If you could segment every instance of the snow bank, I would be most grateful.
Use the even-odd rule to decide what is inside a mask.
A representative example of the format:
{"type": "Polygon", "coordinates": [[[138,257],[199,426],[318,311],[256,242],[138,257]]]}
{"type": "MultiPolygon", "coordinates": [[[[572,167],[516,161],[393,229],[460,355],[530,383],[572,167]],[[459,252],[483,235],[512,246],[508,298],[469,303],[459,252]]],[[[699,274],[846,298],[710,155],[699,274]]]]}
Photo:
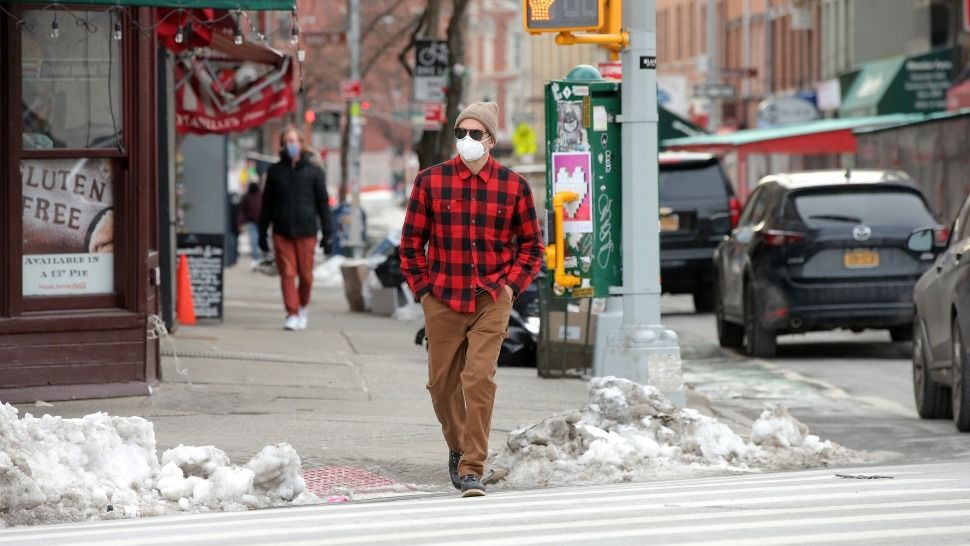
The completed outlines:
{"type": "Polygon", "coordinates": [[[694,410],[678,408],[653,387],[642,386],[624,379],[609,377],[592,379],[588,403],[582,410],[560,414],[510,433],[506,447],[495,456],[492,467],[509,470],[504,482],[519,487],[571,484],[606,483],[734,472],[800,468],[876,461],[876,455],[850,450],[809,434],[806,426],[795,419],[782,407],[766,410],[754,424],[750,441],[746,441],[727,426],[694,410]]]}
{"type": "Polygon", "coordinates": [[[185,511],[241,510],[293,503],[302,504],[319,501],[307,490],[300,472],[300,459],[291,446],[284,444],[267,446],[244,466],[233,466],[224,452],[212,446],[181,446],[164,452],[159,465],[152,422],[139,417],[113,417],[101,412],[76,419],[65,419],[48,415],[38,418],[28,413],[21,419],[16,408],[3,403],[0,407],[0,526],[145,516],[185,511]]]}
{"type": "Polygon", "coordinates": [[[314,272],[315,283],[321,286],[332,287],[339,287],[343,286],[343,279],[340,267],[346,260],[345,256],[335,255],[330,257],[315,267],[314,272]]]}

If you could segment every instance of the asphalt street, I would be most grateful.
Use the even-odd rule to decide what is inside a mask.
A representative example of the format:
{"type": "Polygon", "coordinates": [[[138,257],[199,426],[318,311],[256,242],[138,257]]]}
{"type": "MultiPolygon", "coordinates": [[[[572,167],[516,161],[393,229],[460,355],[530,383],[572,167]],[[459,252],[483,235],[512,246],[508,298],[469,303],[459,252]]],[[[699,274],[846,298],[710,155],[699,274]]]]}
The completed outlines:
{"type": "Polygon", "coordinates": [[[685,377],[687,382],[711,399],[713,406],[723,405],[749,416],[770,402],[786,405],[796,417],[824,439],[831,439],[852,448],[900,453],[898,460],[910,462],[949,459],[970,460],[970,434],[959,433],[951,420],[921,420],[916,413],[911,374],[910,343],[891,343],[888,332],[881,330],[866,331],[858,334],[846,331],[823,332],[779,337],[778,357],[765,360],[751,359],[735,351],[718,347],[713,314],[694,314],[690,297],[666,296],[664,300],[664,323],[686,340],[685,377]]]}

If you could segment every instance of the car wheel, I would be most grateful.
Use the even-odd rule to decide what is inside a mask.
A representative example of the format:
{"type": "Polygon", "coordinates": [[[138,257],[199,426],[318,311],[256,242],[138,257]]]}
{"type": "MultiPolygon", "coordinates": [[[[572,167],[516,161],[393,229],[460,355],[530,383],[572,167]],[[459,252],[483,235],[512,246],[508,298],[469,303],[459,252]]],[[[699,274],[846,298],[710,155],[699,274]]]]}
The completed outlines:
{"type": "Polygon", "coordinates": [[[730,348],[738,348],[742,347],[744,338],[744,330],[742,326],[734,323],[728,322],[725,317],[723,298],[720,286],[720,281],[715,278],[713,283],[714,289],[714,295],[715,315],[718,340],[721,347],[730,348]]]}
{"type": "Polygon", "coordinates": [[[712,287],[708,286],[703,286],[693,293],[693,300],[695,308],[695,312],[700,313],[709,313],[715,311],[715,293],[712,287]]]}
{"type": "Polygon", "coordinates": [[[889,329],[890,337],[893,342],[909,342],[914,340],[914,329],[910,326],[893,327],[889,329]]]}
{"type": "Polygon", "coordinates": [[[777,345],[777,337],[775,332],[764,327],[757,318],[760,311],[760,305],[756,294],[750,286],[746,284],[745,289],[744,320],[744,344],[746,352],[752,357],[763,358],[769,358],[775,356],[777,345]]]}
{"type": "Polygon", "coordinates": [[[918,316],[914,322],[912,366],[913,372],[913,381],[917,412],[922,419],[936,419],[945,418],[950,402],[947,389],[943,386],[933,381],[929,373],[929,369],[932,364],[932,358],[927,338],[921,321],[918,316]]]}
{"type": "Polygon", "coordinates": [[[952,386],[951,390],[952,412],[958,430],[965,432],[970,432],[970,384],[966,381],[970,375],[970,361],[968,357],[963,335],[958,320],[954,317],[951,336],[952,352],[952,386]]]}

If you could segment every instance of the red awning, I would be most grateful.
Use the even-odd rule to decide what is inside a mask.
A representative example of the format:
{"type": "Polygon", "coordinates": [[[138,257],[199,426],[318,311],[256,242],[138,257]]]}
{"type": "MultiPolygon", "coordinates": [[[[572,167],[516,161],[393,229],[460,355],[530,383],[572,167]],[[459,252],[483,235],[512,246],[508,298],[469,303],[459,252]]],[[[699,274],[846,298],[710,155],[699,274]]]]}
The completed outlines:
{"type": "Polygon", "coordinates": [[[296,108],[296,100],[293,85],[294,68],[289,57],[284,57],[282,66],[263,65],[252,63],[227,63],[198,58],[191,57],[180,60],[176,66],[176,128],[179,133],[218,134],[237,132],[260,126],[270,119],[280,117],[296,108]]]}
{"type": "Polygon", "coordinates": [[[208,9],[186,10],[159,9],[157,15],[159,22],[157,33],[164,46],[178,54],[175,69],[176,129],[179,133],[222,134],[241,131],[260,126],[270,119],[283,116],[296,108],[296,99],[293,85],[295,68],[292,58],[259,42],[247,42],[237,45],[234,40],[234,20],[227,12],[208,9]],[[181,44],[175,41],[176,32],[182,28],[181,44]],[[184,32],[190,20],[191,33],[184,32]]]}
{"type": "Polygon", "coordinates": [[[805,155],[837,154],[852,153],[856,151],[857,143],[851,128],[826,132],[812,133],[754,142],[738,146],[739,151],[750,154],[782,154],[805,155]]]}
{"type": "Polygon", "coordinates": [[[946,96],[946,102],[947,110],[952,111],[960,110],[966,108],[970,108],[970,80],[967,80],[950,88],[946,96]]]}

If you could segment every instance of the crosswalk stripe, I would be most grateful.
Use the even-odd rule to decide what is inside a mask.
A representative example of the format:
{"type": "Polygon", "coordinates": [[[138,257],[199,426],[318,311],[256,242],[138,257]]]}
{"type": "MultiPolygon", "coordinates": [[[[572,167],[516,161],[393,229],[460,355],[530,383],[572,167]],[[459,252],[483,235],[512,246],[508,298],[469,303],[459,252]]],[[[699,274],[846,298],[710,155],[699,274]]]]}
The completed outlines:
{"type": "MultiPolygon", "coordinates": [[[[748,517],[793,514],[805,514],[846,511],[881,510],[970,505],[970,499],[944,499],[940,500],[930,500],[860,504],[829,504],[825,506],[764,509],[748,512],[730,512],[687,514],[671,514],[658,517],[660,521],[686,521],[696,519],[715,519],[727,517],[748,517]]],[[[596,505],[577,508],[556,509],[480,515],[470,514],[462,515],[462,523],[469,524],[544,517],[556,517],[610,514],[663,509],[666,505],[654,503],[650,504],[634,504],[622,507],[596,505]]],[[[375,521],[369,517],[367,521],[329,525],[327,530],[334,532],[380,528],[417,527],[449,524],[454,521],[454,516],[443,516],[438,518],[420,519],[390,520],[383,519],[375,521]]],[[[212,527],[213,522],[197,521],[198,525],[166,525],[166,520],[158,520],[152,527],[138,529],[142,531],[171,531],[181,528],[191,529],[197,531],[204,527],[212,527]]],[[[46,539],[90,536],[99,531],[86,526],[67,532],[58,532],[43,534],[46,539]]],[[[305,514],[300,516],[273,520],[269,522],[258,522],[262,525],[293,523],[318,520],[315,514],[305,514]]],[[[114,529],[99,532],[99,536],[116,533],[130,533],[132,529],[116,525],[114,529]]],[[[35,532],[34,536],[39,538],[39,534],[35,532]]],[[[0,534],[0,539],[7,538],[0,534]]]]}
{"type": "MultiPolygon", "coordinates": [[[[851,506],[833,506],[753,511],[741,513],[732,511],[713,514],[686,514],[597,519],[578,521],[559,521],[536,524],[504,525],[495,529],[498,533],[526,532],[629,525],[662,524],[679,522],[731,518],[767,517],[793,514],[797,515],[830,512],[840,512],[878,508],[884,510],[883,504],[851,506]]],[[[290,546],[299,546],[316,544],[358,544],[390,541],[395,542],[444,537],[454,535],[467,535],[471,528],[469,518],[461,517],[463,527],[459,529],[449,525],[455,522],[455,517],[435,521],[425,520],[414,523],[438,529],[404,532],[361,535],[331,539],[289,542],[290,546]]],[[[946,517],[970,514],[969,510],[953,510],[940,512],[924,512],[908,514],[886,514],[854,517],[871,517],[873,521],[917,519],[930,519],[934,517],[946,517]]],[[[777,522],[754,522],[756,523],[718,525],[712,526],[697,525],[689,527],[698,531],[731,530],[731,525],[737,525],[744,529],[767,528],[778,526],[777,522]]],[[[970,499],[963,500],[896,503],[899,507],[928,508],[943,506],[970,505],[970,499]]],[[[330,526],[329,532],[334,533],[347,530],[341,526],[330,526]]],[[[814,520],[794,520],[789,525],[798,526],[804,521],[814,520]]],[[[832,516],[831,521],[837,524],[840,516],[832,516]]],[[[686,531],[688,527],[679,527],[677,533],[686,531]]],[[[829,521],[828,518],[815,518],[814,521],[829,521]]],[[[666,528],[658,528],[659,532],[666,528]]]]}
{"type": "MultiPolygon", "coordinates": [[[[675,481],[650,482],[623,484],[623,494],[631,494],[644,491],[690,489],[724,484],[741,486],[777,484],[784,487],[794,483],[831,480],[838,470],[822,470],[818,471],[801,471],[797,474],[750,474],[720,477],[709,479],[695,479],[675,481]]],[[[165,516],[165,522],[170,523],[178,521],[196,522],[200,519],[243,519],[250,520],[255,517],[274,518],[284,513],[288,516],[301,512],[315,512],[321,509],[319,505],[286,507],[256,511],[242,511],[199,514],[178,514],[165,516]]],[[[532,499],[540,495],[544,498],[577,497],[591,497],[602,491],[617,493],[617,484],[608,484],[599,486],[565,487],[532,490],[500,491],[489,499],[512,499],[522,497],[532,499]]],[[[340,511],[371,511],[376,503],[370,502],[353,503],[327,506],[327,510],[340,511]]],[[[456,496],[449,494],[420,500],[420,506],[445,505],[452,506],[456,496]]],[[[881,469],[867,469],[868,474],[891,474],[896,477],[895,484],[908,482],[897,478],[917,472],[881,469]]],[[[153,518],[135,520],[125,520],[125,524],[134,526],[154,526],[157,520],[153,518]]],[[[84,523],[87,528],[106,527],[117,527],[119,521],[84,523]]],[[[3,534],[12,535],[18,532],[35,533],[37,528],[15,528],[5,530],[3,534]]],[[[43,527],[48,530],[67,528],[74,529],[78,524],[58,524],[43,527]]]]}
{"type": "MultiPolygon", "coordinates": [[[[686,533],[697,534],[707,534],[718,532],[744,530],[755,530],[856,523],[868,523],[913,520],[925,520],[951,517],[970,516],[970,510],[907,514],[883,514],[867,516],[854,516],[804,519],[796,522],[782,521],[747,522],[708,526],[667,527],[650,529],[622,530],[536,536],[519,536],[508,538],[490,538],[486,540],[461,540],[463,546],[520,546],[540,544],[559,544],[589,540],[601,541],[612,538],[620,538],[677,535],[686,533]]],[[[560,522],[534,527],[530,531],[585,526],[598,526],[600,520],[576,522],[560,522]]],[[[766,539],[761,543],[767,545],[784,543],[789,544],[810,543],[814,541],[808,536],[797,536],[781,537],[773,536],[770,540],[766,539]]],[[[892,538],[903,532],[932,530],[932,528],[921,528],[915,529],[906,528],[893,530],[881,530],[882,534],[871,538],[892,538]]],[[[404,539],[403,534],[381,536],[381,541],[398,541],[404,539]]],[[[347,544],[351,542],[318,541],[318,544],[347,544]]],[[[970,526],[956,526],[961,530],[970,530],[970,526]]],[[[847,543],[847,535],[852,533],[841,533],[847,543]]],[[[748,539],[743,544],[753,544],[753,540],[748,539]]],[[[710,545],[719,545],[717,541],[710,541],[710,545]]],[[[509,527],[503,527],[500,531],[505,532],[509,527]]],[[[859,536],[865,536],[866,532],[859,532],[859,536]]],[[[637,522],[629,521],[625,524],[632,524],[637,522]]],[[[880,532],[868,532],[876,535],[880,532]]],[[[825,533],[830,536],[834,533],[825,533]]]]}
{"type": "MultiPolygon", "coordinates": [[[[777,536],[753,539],[714,541],[686,543],[682,543],[691,546],[777,546],[804,544],[833,543],[851,543],[856,541],[885,539],[924,538],[930,536],[956,536],[965,544],[970,543],[970,525],[959,525],[925,528],[920,528],[893,530],[886,529],[869,531],[842,531],[827,533],[818,533],[795,536],[777,536]]],[[[623,538],[618,536],[610,538],[623,538]]]]}
{"type": "MultiPolygon", "coordinates": [[[[593,497],[600,506],[618,503],[627,506],[637,501],[660,499],[664,503],[644,504],[644,508],[675,506],[679,508],[710,506],[711,501],[673,501],[677,497],[689,497],[701,495],[717,500],[717,504],[754,504],[768,502],[790,501],[794,499],[809,500],[844,498],[880,497],[899,490],[901,495],[912,494],[905,489],[890,489],[896,486],[907,486],[952,481],[942,477],[901,481],[842,482],[827,484],[803,484],[792,487],[758,487],[726,488],[702,491],[673,493],[651,490],[645,493],[624,494],[605,497],[593,497]],[[847,493],[816,493],[805,495],[768,496],[751,498],[724,498],[742,493],[782,493],[806,489],[815,491],[837,489],[857,489],[847,493]]],[[[425,504],[442,504],[428,500],[399,503],[366,512],[366,517],[371,520],[402,515],[410,519],[419,514],[449,513],[469,509],[480,513],[485,510],[505,511],[511,509],[549,507],[573,501],[551,499],[541,491],[528,498],[516,497],[513,502],[504,502],[503,494],[477,499],[463,499],[449,498],[440,506],[426,507],[425,504]]],[[[210,519],[205,515],[173,520],[164,519],[151,520],[151,524],[138,526],[140,531],[162,529],[169,530],[215,526],[221,523],[218,519],[210,519]]],[[[335,521],[353,515],[341,510],[342,506],[317,507],[312,512],[314,521],[335,521]]],[[[263,525],[298,521],[304,518],[304,513],[289,515],[290,510],[278,510],[279,516],[270,519],[260,518],[263,525]]],[[[59,529],[43,534],[51,538],[62,538],[88,532],[82,528],[74,527],[67,529],[59,529]]],[[[130,532],[135,525],[116,525],[112,528],[104,528],[100,536],[130,532]]],[[[0,544],[17,539],[15,534],[1,533],[0,544]]],[[[929,491],[951,492],[955,489],[929,489],[929,491]]],[[[247,512],[252,516],[258,516],[262,512],[247,512]]],[[[123,522],[133,524],[142,522],[123,522]]]]}
{"type": "MultiPolygon", "coordinates": [[[[853,492],[834,494],[805,495],[794,497],[766,497],[758,499],[758,503],[767,503],[817,501],[835,501],[841,499],[859,499],[863,497],[874,497],[921,495],[940,493],[970,492],[970,490],[937,489],[928,490],[853,492]]],[[[159,526],[158,531],[169,532],[182,528],[191,532],[191,538],[195,541],[203,541],[234,538],[239,539],[275,536],[279,531],[268,528],[264,522],[258,522],[259,528],[253,529],[241,526],[234,526],[225,530],[214,529],[203,533],[199,527],[182,525],[176,526],[159,526]]],[[[171,541],[171,537],[159,536],[134,539],[127,535],[121,538],[110,540],[105,537],[106,532],[99,532],[95,541],[83,543],[73,542],[74,546],[111,546],[167,544],[171,541]]],[[[333,530],[333,523],[323,522],[321,517],[303,517],[300,521],[313,521],[316,525],[287,530],[291,534],[311,534],[315,536],[333,530]]],[[[676,505],[675,508],[713,507],[750,505],[750,499],[717,499],[676,505]]],[[[469,511],[474,512],[482,502],[465,502],[457,500],[448,518],[452,522],[459,520],[469,511]]],[[[636,509],[671,509],[670,503],[655,503],[648,505],[634,507],[636,509]]],[[[360,515],[372,520],[377,518],[372,514],[360,515]]],[[[44,536],[39,538],[68,538],[63,536],[44,536]]],[[[91,538],[91,535],[80,535],[81,538],[91,538]]],[[[497,515],[506,515],[506,511],[497,515]]]]}

